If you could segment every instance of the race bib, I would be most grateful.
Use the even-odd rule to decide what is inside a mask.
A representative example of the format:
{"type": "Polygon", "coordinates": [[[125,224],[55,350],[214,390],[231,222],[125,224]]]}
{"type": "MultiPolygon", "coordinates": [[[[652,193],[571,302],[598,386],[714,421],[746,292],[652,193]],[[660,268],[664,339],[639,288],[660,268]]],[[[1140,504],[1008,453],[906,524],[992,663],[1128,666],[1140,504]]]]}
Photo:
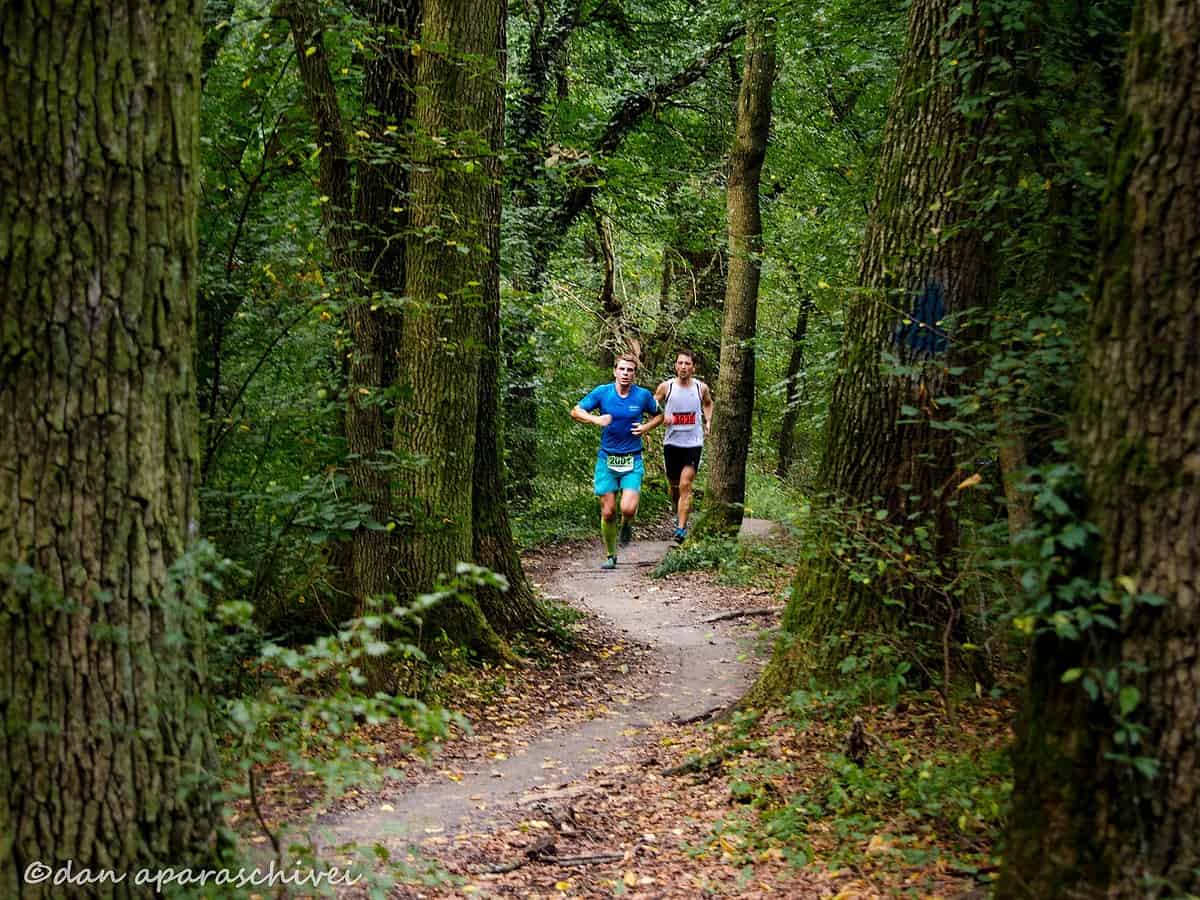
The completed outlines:
{"type": "Polygon", "coordinates": [[[635,458],[633,454],[608,454],[606,463],[609,469],[618,473],[623,473],[632,471],[635,458]]]}
{"type": "Polygon", "coordinates": [[[672,425],[688,426],[696,424],[696,413],[694,412],[683,412],[672,414],[672,425]]]}

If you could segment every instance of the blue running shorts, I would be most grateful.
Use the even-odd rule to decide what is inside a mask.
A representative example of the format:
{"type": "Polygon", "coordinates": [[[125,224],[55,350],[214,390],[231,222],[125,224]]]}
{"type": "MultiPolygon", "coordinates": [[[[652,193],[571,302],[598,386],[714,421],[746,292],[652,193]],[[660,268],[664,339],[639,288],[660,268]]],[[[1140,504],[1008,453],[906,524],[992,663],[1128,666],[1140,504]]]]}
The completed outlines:
{"type": "Polygon", "coordinates": [[[631,468],[623,471],[625,464],[620,455],[601,452],[597,457],[594,473],[594,492],[596,496],[612,493],[620,489],[640,492],[644,473],[644,467],[641,453],[633,455],[631,468]],[[618,463],[616,471],[609,465],[609,460],[614,460],[618,463]]]}

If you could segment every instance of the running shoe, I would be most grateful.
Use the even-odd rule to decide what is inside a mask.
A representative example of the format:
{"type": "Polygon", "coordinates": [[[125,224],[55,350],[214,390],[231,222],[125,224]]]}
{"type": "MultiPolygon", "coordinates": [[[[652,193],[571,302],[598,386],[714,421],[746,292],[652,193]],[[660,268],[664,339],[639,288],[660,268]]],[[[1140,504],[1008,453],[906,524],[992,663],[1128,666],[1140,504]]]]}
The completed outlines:
{"type": "Polygon", "coordinates": [[[629,545],[633,538],[633,533],[632,524],[627,522],[622,525],[619,535],[619,546],[624,547],[629,545]]]}
{"type": "Polygon", "coordinates": [[[674,534],[675,543],[682,544],[686,538],[687,534],[686,528],[680,527],[676,527],[674,534]]]}
{"type": "Polygon", "coordinates": [[[603,570],[612,570],[616,568],[617,564],[617,558],[614,554],[607,557],[605,561],[599,566],[603,570]]]}

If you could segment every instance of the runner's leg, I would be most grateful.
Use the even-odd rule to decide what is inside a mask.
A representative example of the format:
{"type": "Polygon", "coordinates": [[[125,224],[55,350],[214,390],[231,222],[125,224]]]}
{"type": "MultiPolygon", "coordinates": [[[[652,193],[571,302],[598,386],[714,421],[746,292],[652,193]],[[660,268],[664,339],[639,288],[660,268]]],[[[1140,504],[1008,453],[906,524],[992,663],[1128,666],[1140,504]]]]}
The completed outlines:
{"type": "Polygon", "coordinates": [[[678,461],[671,445],[664,445],[664,467],[668,483],[668,491],[676,527],[679,527],[679,513],[680,487],[679,483],[680,473],[676,465],[678,461]]]}
{"type": "Polygon", "coordinates": [[[601,532],[608,556],[615,556],[617,552],[618,524],[616,494],[611,492],[600,496],[601,518],[601,532]]]}
{"type": "Polygon", "coordinates": [[[682,468],[680,473],[678,511],[679,528],[686,528],[692,504],[692,483],[696,473],[696,469],[689,465],[682,468]]]}
{"type": "Polygon", "coordinates": [[[619,488],[619,481],[614,473],[609,469],[604,456],[598,456],[594,470],[594,492],[600,501],[601,524],[601,533],[609,559],[606,563],[605,567],[615,559],[618,526],[616,492],[619,488]]]}
{"type": "Polygon", "coordinates": [[[640,490],[644,474],[644,463],[639,455],[635,460],[633,470],[620,476],[620,483],[622,491],[620,503],[622,516],[622,522],[620,532],[620,544],[624,546],[629,544],[632,539],[632,524],[636,514],[640,497],[640,490]]]}
{"type": "Polygon", "coordinates": [[[640,491],[629,489],[623,489],[620,504],[623,524],[631,524],[636,515],[640,498],[640,491]]]}

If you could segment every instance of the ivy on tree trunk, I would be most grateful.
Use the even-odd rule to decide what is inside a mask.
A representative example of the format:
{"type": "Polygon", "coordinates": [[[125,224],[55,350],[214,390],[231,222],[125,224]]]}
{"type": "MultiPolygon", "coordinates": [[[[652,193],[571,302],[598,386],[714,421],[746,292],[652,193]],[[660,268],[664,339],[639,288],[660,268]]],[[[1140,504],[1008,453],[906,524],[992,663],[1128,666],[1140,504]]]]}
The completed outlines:
{"type": "Polygon", "coordinates": [[[1159,897],[1200,894],[1200,700],[1200,543],[1199,467],[1200,325],[1196,299],[1200,294],[1200,99],[1200,17],[1194,2],[1139,3],[1134,18],[1120,123],[1104,219],[1087,359],[1072,439],[1084,468],[1085,516],[1100,529],[1092,572],[1112,587],[1113,613],[1130,603],[1118,628],[1091,627],[1083,640],[1067,640],[1048,627],[1033,641],[1027,694],[1017,728],[1013,803],[999,896],[1159,897]],[[1090,698],[1070,668],[1102,681],[1106,670],[1116,673],[1119,687],[1090,698]]]}

